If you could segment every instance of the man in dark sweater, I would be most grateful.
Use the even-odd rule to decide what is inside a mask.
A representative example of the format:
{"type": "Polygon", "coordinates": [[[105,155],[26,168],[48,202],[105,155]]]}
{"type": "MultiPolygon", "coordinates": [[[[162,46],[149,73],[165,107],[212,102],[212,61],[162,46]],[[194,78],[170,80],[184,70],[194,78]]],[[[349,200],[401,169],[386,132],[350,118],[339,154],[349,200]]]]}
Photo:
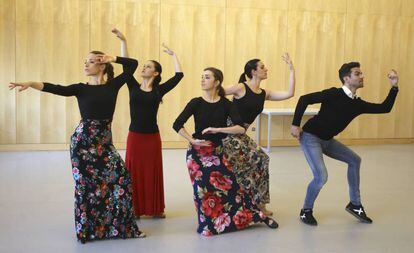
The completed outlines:
{"type": "Polygon", "coordinates": [[[313,180],[309,183],[303,208],[300,213],[300,218],[303,223],[310,225],[317,225],[317,222],[313,215],[313,205],[322,187],[327,181],[327,171],[323,158],[323,154],[334,159],[339,160],[348,164],[348,170],[347,174],[349,187],[350,201],[345,210],[363,222],[372,224],[372,220],[367,216],[361,203],[359,186],[360,180],[360,168],[361,158],[353,151],[338,141],[333,138],[344,130],[349,123],[357,116],[364,113],[387,113],[391,111],[398,92],[398,77],[396,71],[392,70],[388,75],[391,88],[387,97],[382,104],[369,103],[361,99],[356,96],[356,90],[363,87],[363,74],[357,61],[343,64],[339,71],[339,77],[343,85],[341,88],[332,88],[317,92],[308,94],[301,96],[297,104],[292,124],[291,131],[292,136],[299,139],[301,147],[303,151],[314,176],[313,180]],[[321,107],[319,113],[315,116],[307,121],[303,127],[303,132],[300,126],[301,120],[304,112],[309,104],[314,104],[321,103],[321,107]]]}

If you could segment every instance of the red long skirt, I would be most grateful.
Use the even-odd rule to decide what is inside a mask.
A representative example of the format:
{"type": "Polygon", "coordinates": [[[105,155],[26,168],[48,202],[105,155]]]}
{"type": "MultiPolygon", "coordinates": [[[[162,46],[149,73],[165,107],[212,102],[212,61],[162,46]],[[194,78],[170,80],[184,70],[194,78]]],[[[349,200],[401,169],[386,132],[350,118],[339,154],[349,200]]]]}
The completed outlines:
{"type": "Polygon", "coordinates": [[[165,205],[164,198],[163,175],[162,152],[160,133],[143,134],[130,131],[127,138],[126,161],[126,166],[131,174],[133,189],[133,198],[134,212],[136,216],[148,215],[151,216],[158,215],[164,212],[165,205]]]}

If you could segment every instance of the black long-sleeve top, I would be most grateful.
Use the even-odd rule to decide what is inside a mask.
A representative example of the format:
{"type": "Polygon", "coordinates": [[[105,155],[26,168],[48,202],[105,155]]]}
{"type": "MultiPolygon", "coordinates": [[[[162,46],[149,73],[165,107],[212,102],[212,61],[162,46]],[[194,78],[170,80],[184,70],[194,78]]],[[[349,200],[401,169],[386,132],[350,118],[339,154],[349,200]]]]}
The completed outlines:
{"type": "Polygon", "coordinates": [[[212,142],[216,145],[221,145],[221,140],[228,135],[223,133],[209,134],[202,134],[203,130],[209,127],[219,128],[222,127],[227,127],[227,118],[230,117],[233,124],[242,126],[243,123],[237,110],[233,104],[226,98],[221,98],[218,102],[212,103],[207,102],[202,97],[198,97],[192,99],[186,106],[185,108],[177,118],[173,124],[173,128],[177,133],[182,128],[188,119],[192,116],[194,116],[195,128],[195,133],[193,133],[192,138],[208,140],[212,142]]]}
{"type": "Polygon", "coordinates": [[[112,119],[114,113],[118,92],[122,85],[131,79],[138,65],[137,60],[129,58],[120,57],[116,57],[116,63],[119,63],[123,65],[123,73],[101,85],[91,85],[83,83],[79,83],[66,86],[58,85],[49,83],[45,83],[42,91],[64,96],[76,96],[82,119],[112,119]]]}
{"type": "Polygon", "coordinates": [[[244,123],[252,124],[253,122],[259,114],[263,111],[266,95],[265,89],[261,89],[261,93],[258,94],[252,91],[249,86],[245,83],[243,83],[246,91],[244,96],[243,97],[238,99],[234,98],[233,97],[233,102],[238,110],[239,113],[244,123]]]}
{"type": "Polygon", "coordinates": [[[344,130],[351,121],[360,114],[367,113],[377,114],[390,112],[394,103],[398,92],[398,88],[394,87],[390,89],[389,93],[385,100],[380,104],[367,102],[359,98],[353,99],[347,96],[343,89],[332,87],[332,88],[317,92],[301,96],[296,107],[292,125],[299,126],[304,112],[309,104],[321,103],[321,108],[317,115],[308,120],[303,127],[303,131],[313,134],[324,140],[329,140],[344,130]]]}
{"type": "Polygon", "coordinates": [[[157,124],[157,115],[161,98],[175,87],[176,87],[184,75],[182,72],[176,72],[175,75],[164,83],[159,85],[158,90],[159,94],[155,93],[158,92],[154,89],[148,92],[144,91],[140,88],[140,85],[135,78],[130,79],[127,84],[129,90],[130,102],[129,100],[130,108],[130,115],[131,121],[129,129],[131,131],[139,133],[156,133],[160,131],[157,124]]]}

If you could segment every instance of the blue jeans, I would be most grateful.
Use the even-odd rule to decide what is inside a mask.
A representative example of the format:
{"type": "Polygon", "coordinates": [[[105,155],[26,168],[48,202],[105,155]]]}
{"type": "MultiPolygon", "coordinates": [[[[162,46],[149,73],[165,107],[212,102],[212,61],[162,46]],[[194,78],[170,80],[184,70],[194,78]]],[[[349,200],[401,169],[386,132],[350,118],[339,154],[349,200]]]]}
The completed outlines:
{"type": "Polygon", "coordinates": [[[357,205],[361,204],[359,184],[360,184],[360,168],[361,158],[353,151],[335,139],[323,140],[312,134],[303,131],[300,140],[301,147],[305,155],[307,161],[312,171],[314,178],[308,185],[307,192],[303,208],[313,208],[314,203],[323,185],[327,182],[328,176],[327,170],[323,158],[323,154],[334,159],[339,160],[348,164],[348,170],[347,174],[349,189],[350,200],[352,204],[357,205]]]}

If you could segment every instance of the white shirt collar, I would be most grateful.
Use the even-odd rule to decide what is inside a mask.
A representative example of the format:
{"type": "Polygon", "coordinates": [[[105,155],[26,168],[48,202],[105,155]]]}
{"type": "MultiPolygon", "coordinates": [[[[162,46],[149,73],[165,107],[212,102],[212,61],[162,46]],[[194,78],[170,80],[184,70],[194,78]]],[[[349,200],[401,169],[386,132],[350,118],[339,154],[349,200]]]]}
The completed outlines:
{"type": "Polygon", "coordinates": [[[357,97],[357,95],[352,94],[352,92],[347,86],[343,85],[342,88],[347,96],[352,99],[356,99],[357,97]]]}

